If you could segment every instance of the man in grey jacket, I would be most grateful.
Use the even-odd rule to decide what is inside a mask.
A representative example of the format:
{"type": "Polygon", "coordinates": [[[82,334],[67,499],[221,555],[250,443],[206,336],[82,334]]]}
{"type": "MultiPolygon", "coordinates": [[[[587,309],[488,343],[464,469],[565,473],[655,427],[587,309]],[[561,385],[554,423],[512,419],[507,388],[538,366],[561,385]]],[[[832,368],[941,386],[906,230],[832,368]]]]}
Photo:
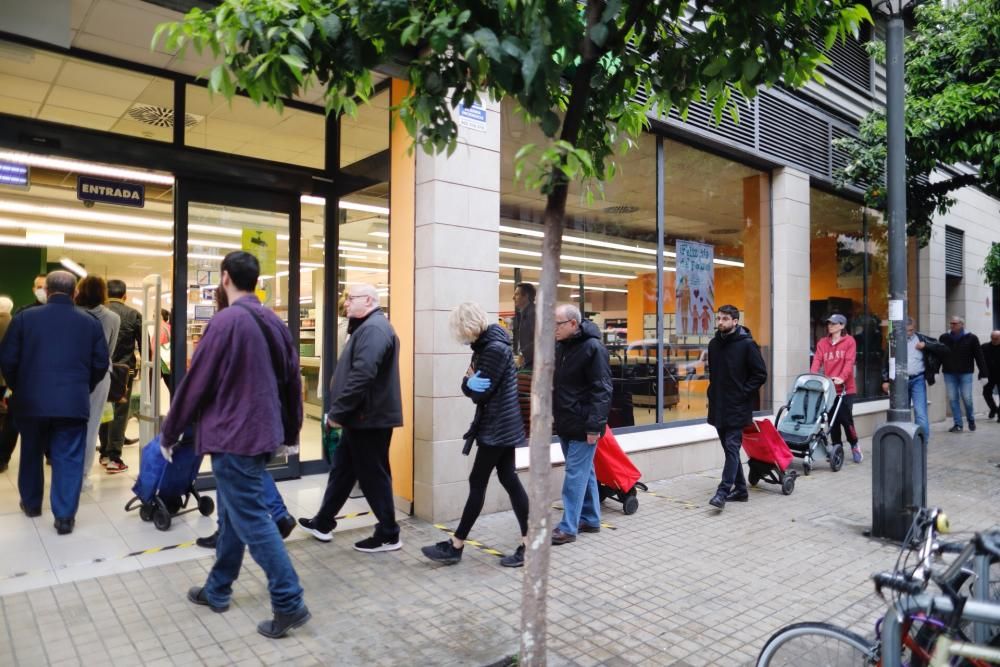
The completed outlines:
{"type": "Polygon", "coordinates": [[[320,541],[329,542],[336,524],[335,517],[346,501],[356,481],[360,484],[363,493],[378,521],[373,536],[353,545],[356,550],[370,553],[400,549],[402,545],[396,520],[389,460],[389,449],[393,427],[402,426],[402,406],[398,364],[399,340],[379,305],[379,294],[372,284],[353,285],[348,291],[345,308],[349,321],[348,331],[350,337],[335,367],[329,394],[331,403],[325,418],[328,428],[342,428],[340,443],[335,451],[323,502],[315,518],[299,518],[299,524],[320,541]]]}

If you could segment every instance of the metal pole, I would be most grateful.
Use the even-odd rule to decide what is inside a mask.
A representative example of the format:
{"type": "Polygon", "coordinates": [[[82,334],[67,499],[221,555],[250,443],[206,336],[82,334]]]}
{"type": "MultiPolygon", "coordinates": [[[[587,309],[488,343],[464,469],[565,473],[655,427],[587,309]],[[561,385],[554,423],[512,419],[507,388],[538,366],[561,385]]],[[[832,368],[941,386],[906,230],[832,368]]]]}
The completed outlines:
{"type": "Polygon", "coordinates": [[[887,43],[887,169],[889,240],[889,316],[895,363],[895,380],[892,384],[890,407],[887,417],[888,422],[911,422],[908,395],[907,355],[905,324],[907,292],[906,249],[906,181],[904,95],[904,25],[901,11],[892,12],[888,22],[887,43]]]}
{"type": "Polygon", "coordinates": [[[656,342],[657,348],[656,357],[657,361],[656,380],[656,423],[662,423],[664,406],[664,369],[666,362],[664,351],[664,278],[665,224],[664,218],[665,196],[665,168],[664,141],[662,136],[657,136],[656,151],[656,219],[657,244],[656,279],[657,296],[656,301],[656,342]]]}

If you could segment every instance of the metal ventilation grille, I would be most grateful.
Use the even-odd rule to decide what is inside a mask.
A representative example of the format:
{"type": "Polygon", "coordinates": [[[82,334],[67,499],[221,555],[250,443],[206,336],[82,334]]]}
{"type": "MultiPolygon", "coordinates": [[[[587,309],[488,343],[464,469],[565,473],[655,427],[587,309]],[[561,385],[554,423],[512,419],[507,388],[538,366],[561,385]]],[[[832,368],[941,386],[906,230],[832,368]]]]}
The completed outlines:
{"type": "Polygon", "coordinates": [[[746,100],[738,90],[730,86],[732,95],[731,104],[735,104],[739,113],[739,124],[734,122],[728,109],[723,112],[720,122],[716,124],[712,107],[702,102],[693,103],[689,106],[686,120],[682,120],[680,115],[676,108],[671,110],[669,117],[680,125],[696,128],[727,139],[750,148],[755,147],[756,106],[750,101],[746,100]]]}
{"type": "Polygon", "coordinates": [[[945,226],[945,273],[946,277],[955,278],[962,278],[964,265],[964,232],[954,228],[945,226]]]}
{"type": "Polygon", "coordinates": [[[830,125],[803,110],[766,93],[759,96],[760,152],[797,164],[819,174],[829,175],[830,171],[830,125]]]}
{"type": "MultiPolygon", "coordinates": [[[[131,118],[145,124],[157,127],[170,128],[174,127],[174,113],[173,109],[165,108],[152,105],[137,103],[127,110],[127,115],[131,118]]],[[[198,124],[205,117],[198,115],[187,113],[185,116],[185,126],[189,128],[198,124]]]]}
{"type": "MultiPolygon", "coordinates": [[[[872,87],[872,73],[870,57],[862,42],[850,35],[844,43],[838,38],[826,54],[832,62],[828,65],[821,66],[823,70],[833,73],[848,82],[866,91],[870,91],[872,87]]],[[[825,47],[818,31],[813,30],[813,42],[821,51],[825,47]]]]}

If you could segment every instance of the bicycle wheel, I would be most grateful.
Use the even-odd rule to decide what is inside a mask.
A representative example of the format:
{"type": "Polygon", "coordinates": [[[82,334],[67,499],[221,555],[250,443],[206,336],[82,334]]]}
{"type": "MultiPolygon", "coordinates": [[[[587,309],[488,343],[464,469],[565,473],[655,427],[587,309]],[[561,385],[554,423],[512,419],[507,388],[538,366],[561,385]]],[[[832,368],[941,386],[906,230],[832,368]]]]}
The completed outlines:
{"type": "Polygon", "coordinates": [[[805,622],[786,626],[770,637],[761,652],[756,663],[757,667],[865,667],[878,664],[877,645],[850,631],[830,624],[805,622]]]}

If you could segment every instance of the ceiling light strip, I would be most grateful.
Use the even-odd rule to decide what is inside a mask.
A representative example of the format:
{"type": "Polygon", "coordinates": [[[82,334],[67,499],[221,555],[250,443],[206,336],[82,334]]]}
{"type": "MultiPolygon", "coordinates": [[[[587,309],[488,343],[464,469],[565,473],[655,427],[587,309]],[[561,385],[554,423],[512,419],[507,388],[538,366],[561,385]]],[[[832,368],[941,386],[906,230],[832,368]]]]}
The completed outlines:
{"type": "Polygon", "coordinates": [[[104,252],[115,254],[130,254],[157,257],[169,257],[173,255],[172,251],[124,246],[116,246],[76,242],[68,242],[64,241],[60,243],[46,244],[33,243],[23,237],[0,235],[0,244],[5,244],[26,247],[46,247],[50,246],[87,251],[104,252]]]}
{"type": "Polygon", "coordinates": [[[144,171],[134,170],[63,158],[55,158],[28,153],[9,151],[0,151],[0,160],[21,163],[36,167],[67,171],[119,179],[132,180],[143,182],[171,186],[175,183],[173,176],[144,171]]]}

